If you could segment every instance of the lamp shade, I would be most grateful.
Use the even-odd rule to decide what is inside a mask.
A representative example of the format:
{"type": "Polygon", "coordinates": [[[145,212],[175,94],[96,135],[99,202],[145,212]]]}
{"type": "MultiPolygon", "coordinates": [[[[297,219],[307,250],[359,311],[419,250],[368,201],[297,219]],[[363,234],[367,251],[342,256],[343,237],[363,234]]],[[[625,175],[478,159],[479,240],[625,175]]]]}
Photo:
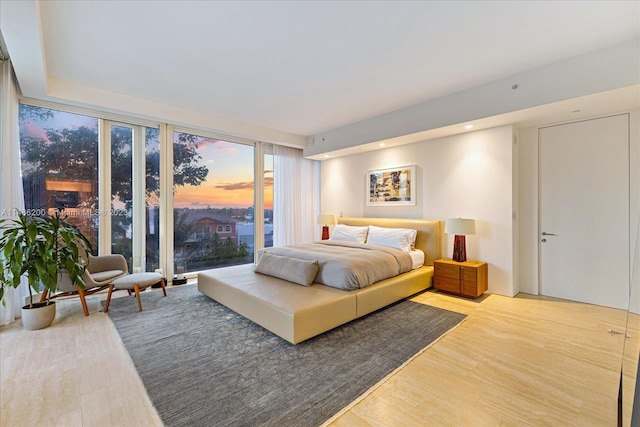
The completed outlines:
{"type": "Polygon", "coordinates": [[[444,231],[446,234],[463,235],[470,235],[475,234],[475,220],[471,219],[455,218],[451,218],[446,220],[444,231]]]}
{"type": "Polygon", "coordinates": [[[334,225],[335,223],[335,216],[331,214],[319,214],[317,220],[317,224],[320,225],[334,225]]]}

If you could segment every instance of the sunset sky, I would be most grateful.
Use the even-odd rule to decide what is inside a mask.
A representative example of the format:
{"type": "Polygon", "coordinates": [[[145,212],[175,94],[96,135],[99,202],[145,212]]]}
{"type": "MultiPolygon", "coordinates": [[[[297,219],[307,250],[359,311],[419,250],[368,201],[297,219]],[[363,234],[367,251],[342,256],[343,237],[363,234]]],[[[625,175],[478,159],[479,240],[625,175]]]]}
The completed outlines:
{"type": "MultiPolygon", "coordinates": [[[[174,207],[206,208],[239,207],[248,207],[253,205],[254,201],[253,180],[254,170],[253,147],[204,137],[198,144],[198,152],[202,158],[198,163],[206,166],[209,170],[206,182],[197,187],[187,186],[177,188],[174,198],[174,207]]],[[[272,190],[272,164],[265,164],[265,169],[269,171],[265,176],[265,186],[272,191],[265,191],[265,209],[271,209],[273,205],[272,190]]]]}

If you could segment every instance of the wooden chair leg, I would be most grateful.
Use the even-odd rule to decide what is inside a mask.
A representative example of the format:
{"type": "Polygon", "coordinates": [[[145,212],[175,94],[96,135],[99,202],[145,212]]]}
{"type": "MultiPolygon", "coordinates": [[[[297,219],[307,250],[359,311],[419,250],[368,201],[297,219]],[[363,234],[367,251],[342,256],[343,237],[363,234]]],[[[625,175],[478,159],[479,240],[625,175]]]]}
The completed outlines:
{"type": "Polygon", "coordinates": [[[141,302],[139,285],[136,282],[134,285],[134,289],[138,305],[139,311],[142,311],[142,307],[141,302]]]}
{"type": "Polygon", "coordinates": [[[109,289],[106,301],[105,303],[104,312],[107,313],[108,311],[109,306],[111,297],[114,287],[114,285],[109,285],[109,289]]]}
{"type": "Polygon", "coordinates": [[[78,292],[81,302],[85,316],[89,316],[88,306],[87,305],[85,297],[85,293],[83,289],[79,287],[77,287],[78,292]]]}
{"type": "Polygon", "coordinates": [[[165,279],[163,278],[162,277],[160,281],[161,287],[163,291],[164,296],[166,297],[167,295],[165,284],[165,279]]]}

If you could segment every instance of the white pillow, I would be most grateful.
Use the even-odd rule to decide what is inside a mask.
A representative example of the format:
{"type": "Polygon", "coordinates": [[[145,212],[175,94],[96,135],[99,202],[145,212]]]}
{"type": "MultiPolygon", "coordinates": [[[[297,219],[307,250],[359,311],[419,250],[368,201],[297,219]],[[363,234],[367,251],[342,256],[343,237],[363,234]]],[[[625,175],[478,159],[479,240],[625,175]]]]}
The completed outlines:
{"type": "Polygon", "coordinates": [[[330,240],[351,241],[351,242],[364,243],[366,239],[369,228],[368,226],[351,226],[340,224],[334,226],[334,228],[331,235],[330,240]]]}
{"type": "Polygon", "coordinates": [[[417,234],[417,230],[397,228],[385,228],[373,226],[369,226],[369,231],[367,239],[367,244],[373,244],[387,246],[398,249],[406,252],[410,252],[415,243],[415,241],[417,234]]]}

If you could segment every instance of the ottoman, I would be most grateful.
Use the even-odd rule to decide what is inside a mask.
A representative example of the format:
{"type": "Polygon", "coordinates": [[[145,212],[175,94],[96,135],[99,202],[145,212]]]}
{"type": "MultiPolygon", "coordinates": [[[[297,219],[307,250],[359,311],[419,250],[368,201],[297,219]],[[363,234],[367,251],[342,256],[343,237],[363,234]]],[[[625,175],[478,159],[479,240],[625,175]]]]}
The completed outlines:
{"type": "Polygon", "coordinates": [[[111,296],[114,289],[125,289],[129,291],[133,290],[135,293],[138,305],[139,311],[142,311],[142,306],[140,296],[140,290],[143,290],[148,287],[159,282],[162,288],[165,297],[167,295],[164,280],[161,274],[148,272],[146,273],[134,273],[119,278],[115,280],[109,285],[109,289],[104,309],[104,313],[108,312],[111,296]]]}

